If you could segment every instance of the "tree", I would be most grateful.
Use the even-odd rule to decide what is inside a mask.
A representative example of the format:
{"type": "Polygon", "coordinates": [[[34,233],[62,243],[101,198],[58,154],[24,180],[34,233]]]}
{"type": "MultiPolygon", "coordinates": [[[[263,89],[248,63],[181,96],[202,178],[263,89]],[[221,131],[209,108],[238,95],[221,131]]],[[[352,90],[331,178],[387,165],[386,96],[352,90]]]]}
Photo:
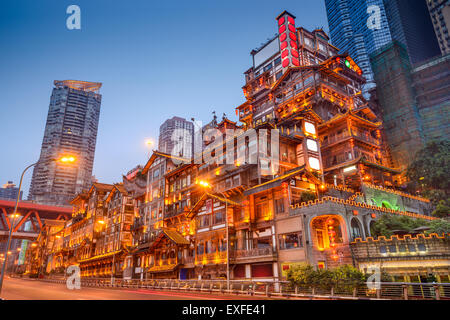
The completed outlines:
{"type": "Polygon", "coordinates": [[[420,219],[414,219],[407,216],[403,216],[387,214],[383,214],[381,218],[375,221],[371,226],[371,234],[376,237],[380,236],[384,236],[388,238],[394,234],[393,231],[398,230],[407,232],[411,232],[413,229],[424,226],[427,226],[427,221],[420,219]]]}
{"type": "Polygon", "coordinates": [[[438,206],[432,215],[443,217],[450,214],[450,141],[431,141],[424,148],[417,152],[412,162],[407,169],[406,175],[410,180],[409,187],[411,191],[420,191],[422,195],[430,199],[434,205],[438,206]]]}
{"type": "Polygon", "coordinates": [[[408,232],[413,232],[414,229],[425,226],[431,228],[425,232],[428,234],[435,233],[440,235],[443,233],[450,233],[450,222],[443,219],[428,221],[421,219],[414,219],[406,216],[388,215],[383,215],[380,219],[376,220],[371,226],[371,234],[376,237],[380,236],[384,236],[388,238],[392,236],[394,230],[398,230],[408,232]]]}
{"type": "Polygon", "coordinates": [[[438,219],[440,220],[434,220],[428,223],[428,225],[430,228],[431,229],[427,230],[427,233],[435,233],[440,235],[444,233],[450,233],[450,222],[446,221],[442,219],[438,219]]]}
{"type": "Polygon", "coordinates": [[[448,216],[450,211],[450,206],[446,204],[448,203],[448,201],[442,200],[440,200],[435,209],[432,213],[433,216],[440,218],[444,218],[448,216]]]}

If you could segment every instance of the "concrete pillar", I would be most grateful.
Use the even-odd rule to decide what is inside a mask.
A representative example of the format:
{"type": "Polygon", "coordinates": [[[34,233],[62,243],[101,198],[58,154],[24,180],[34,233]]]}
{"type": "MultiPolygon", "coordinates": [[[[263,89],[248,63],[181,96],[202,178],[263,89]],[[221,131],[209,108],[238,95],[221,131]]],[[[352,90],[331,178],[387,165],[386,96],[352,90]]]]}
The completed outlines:
{"type": "Polygon", "coordinates": [[[276,239],[275,226],[273,226],[271,227],[272,235],[272,243],[273,251],[276,252],[277,252],[277,244],[276,239]]]}
{"type": "Polygon", "coordinates": [[[246,264],[245,267],[245,277],[246,279],[250,279],[252,277],[251,272],[251,266],[250,264],[246,264]]]}
{"type": "Polygon", "coordinates": [[[277,262],[273,262],[273,268],[274,284],[274,288],[275,292],[279,292],[280,290],[279,277],[278,264],[277,262]]]}

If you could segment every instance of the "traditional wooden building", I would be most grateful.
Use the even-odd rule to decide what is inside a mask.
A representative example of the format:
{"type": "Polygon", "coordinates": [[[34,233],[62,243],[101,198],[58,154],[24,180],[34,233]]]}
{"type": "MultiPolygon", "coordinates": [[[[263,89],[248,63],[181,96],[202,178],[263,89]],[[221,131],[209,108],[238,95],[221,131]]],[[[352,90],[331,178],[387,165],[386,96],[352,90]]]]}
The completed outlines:
{"type": "Polygon", "coordinates": [[[94,184],[90,191],[74,199],[74,217],[67,225],[64,245],[81,266],[83,277],[112,276],[146,279],[226,279],[247,279],[273,281],[284,279],[287,270],[296,264],[310,263],[318,268],[328,268],[343,264],[357,264],[350,244],[357,238],[365,239],[371,236],[370,225],[382,215],[389,214],[431,220],[429,201],[396,190],[395,175],[399,172],[390,167],[389,157],[382,138],[382,125],[360,93],[364,80],[361,70],[350,56],[337,54],[338,49],[328,43],[329,37],[320,29],[311,32],[295,26],[295,17],[286,11],[277,17],[278,35],[260,48],[252,51],[253,65],[245,74],[244,94],[246,101],[235,109],[242,126],[224,116],[219,123],[214,113],[213,120],[202,128],[203,141],[191,160],[155,151],[143,167],[138,167],[125,176],[123,185],[94,184]]]}

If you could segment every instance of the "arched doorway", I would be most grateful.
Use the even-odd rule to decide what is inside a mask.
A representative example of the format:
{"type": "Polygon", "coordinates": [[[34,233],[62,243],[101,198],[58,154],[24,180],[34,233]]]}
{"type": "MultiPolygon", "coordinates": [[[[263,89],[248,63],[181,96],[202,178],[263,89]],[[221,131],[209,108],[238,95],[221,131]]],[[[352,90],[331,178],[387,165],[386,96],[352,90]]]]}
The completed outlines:
{"type": "Polygon", "coordinates": [[[362,227],[358,219],[356,218],[352,218],[351,221],[350,228],[352,240],[356,239],[357,238],[363,238],[363,232],[362,227]]]}
{"type": "Polygon", "coordinates": [[[344,237],[344,233],[345,227],[340,217],[336,215],[328,215],[324,216],[315,217],[311,222],[311,235],[314,243],[319,250],[323,250],[333,248],[337,245],[341,244],[345,241],[344,237]]]}

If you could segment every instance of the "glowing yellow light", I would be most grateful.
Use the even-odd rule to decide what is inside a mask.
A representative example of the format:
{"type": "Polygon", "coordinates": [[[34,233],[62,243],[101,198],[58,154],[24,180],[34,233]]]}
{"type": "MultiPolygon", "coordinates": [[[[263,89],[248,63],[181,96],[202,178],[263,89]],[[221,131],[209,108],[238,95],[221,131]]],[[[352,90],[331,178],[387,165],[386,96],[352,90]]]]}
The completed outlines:
{"type": "Polygon", "coordinates": [[[76,158],[72,156],[66,156],[59,159],[59,161],[63,163],[71,163],[75,162],[76,158]]]}
{"type": "Polygon", "coordinates": [[[145,140],[146,145],[150,147],[150,145],[151,147],[154,143],[152,139],[146,139],[146,142],[145,140]]]}
{"type": "Polygon", "coordinates": [[[200,181],[197,183],[203,187],[211,187],[209,183],[206,181],[200,180],[202,181],[200,181]]]}

